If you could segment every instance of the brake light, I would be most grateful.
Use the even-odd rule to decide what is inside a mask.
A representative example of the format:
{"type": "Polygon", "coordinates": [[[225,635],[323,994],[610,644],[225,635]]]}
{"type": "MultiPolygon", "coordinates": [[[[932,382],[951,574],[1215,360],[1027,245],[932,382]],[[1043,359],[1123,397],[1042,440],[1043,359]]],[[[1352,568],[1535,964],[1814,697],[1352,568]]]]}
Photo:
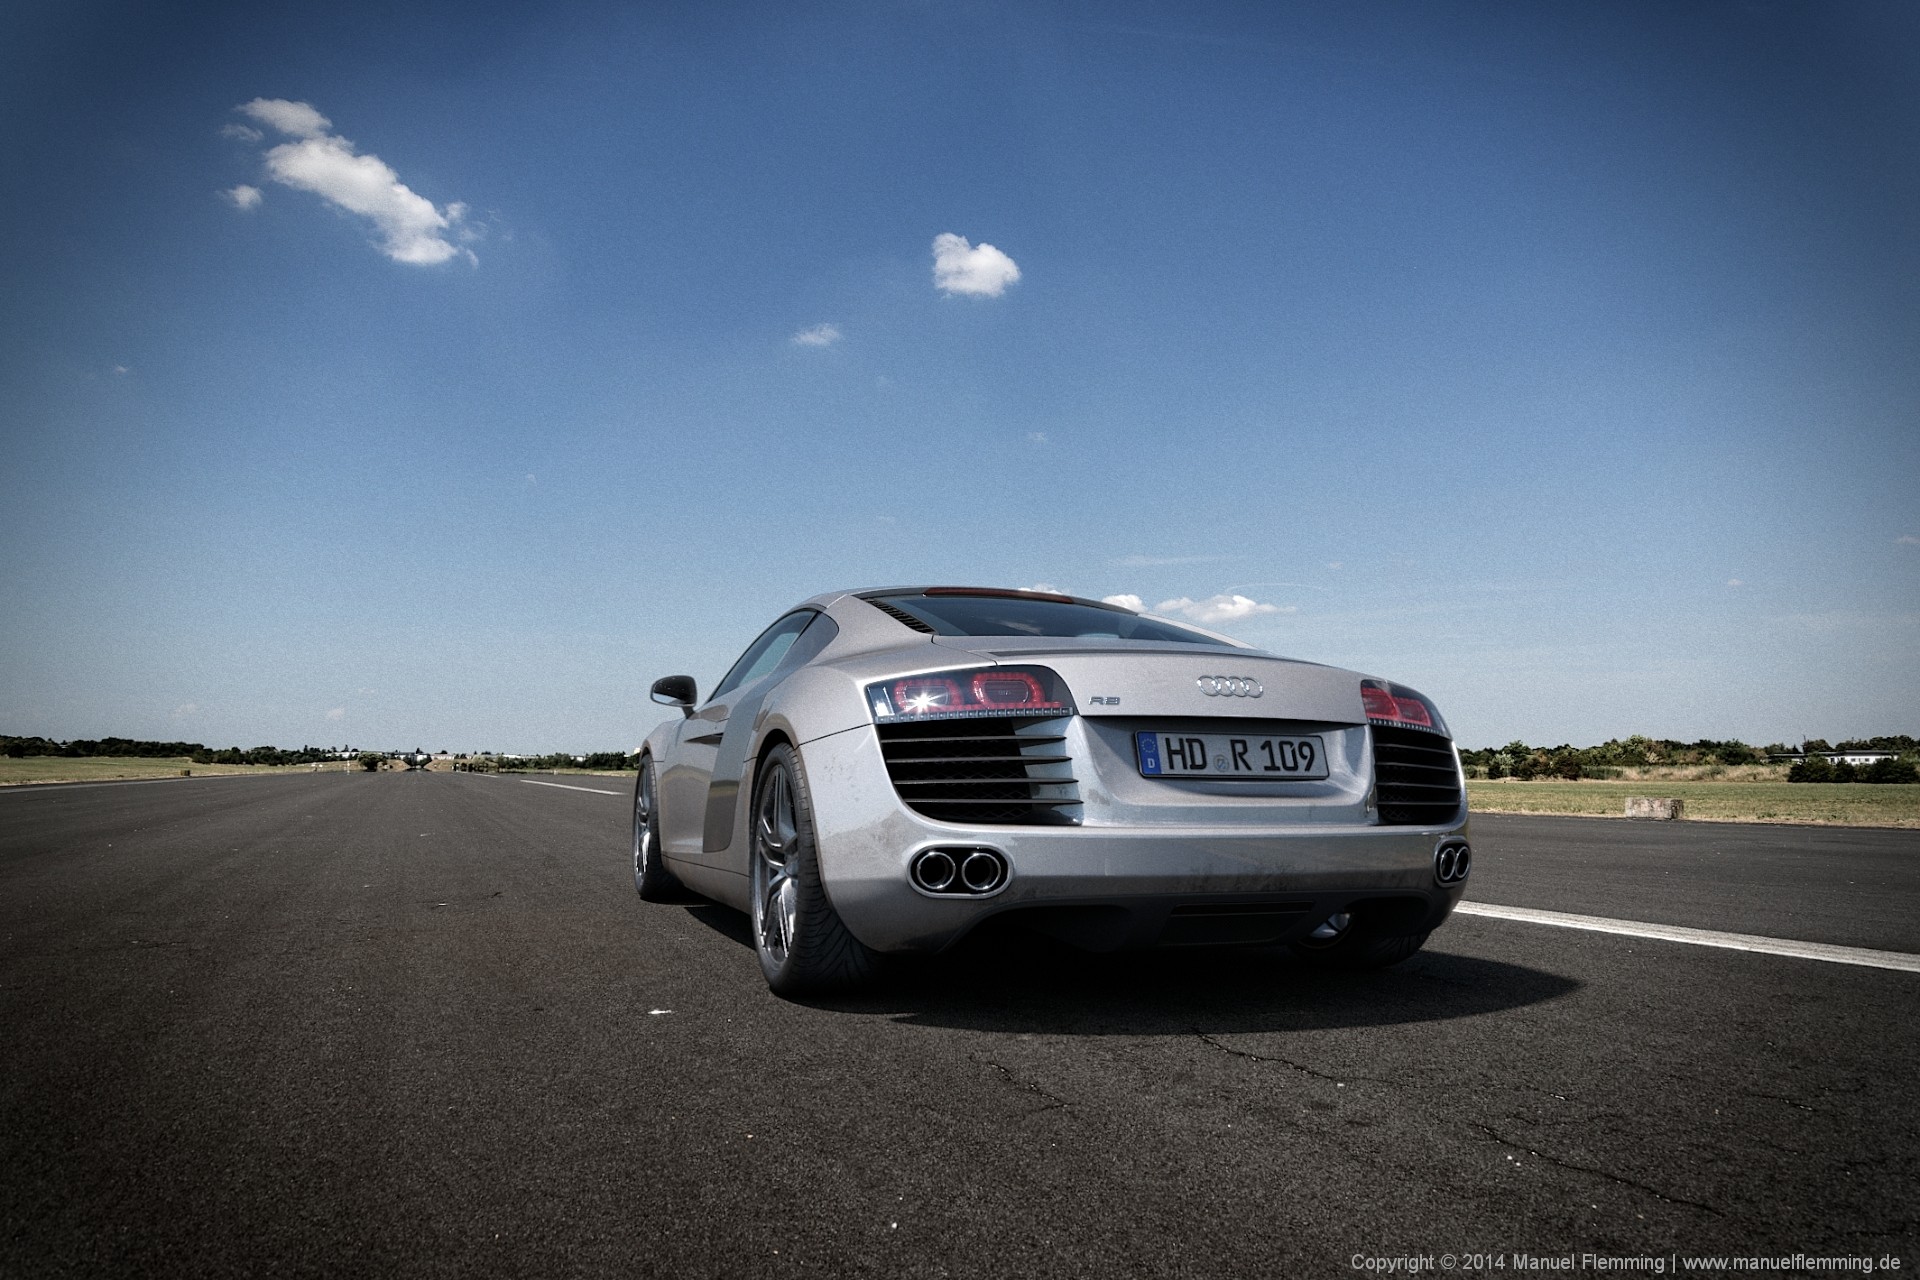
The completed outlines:
{"type": "Polygon", "coordinates": [[[1371,723],[1415,728],[1445,734],[1445,727],[1432,703],[1422,695],[1409,688],[1378,680],[1363,680],[1361,694],[1365,714],[1371,723]]]}
{"type": "Polygon", "coordinates": [[[1074,714],[1075,708],[1070,695],[1058,674],[1041,667],[997,667],[902,677],[866,686],[867,698],[876,722],[924,719],[1020,715],[1053,716],[1074,714]]]}

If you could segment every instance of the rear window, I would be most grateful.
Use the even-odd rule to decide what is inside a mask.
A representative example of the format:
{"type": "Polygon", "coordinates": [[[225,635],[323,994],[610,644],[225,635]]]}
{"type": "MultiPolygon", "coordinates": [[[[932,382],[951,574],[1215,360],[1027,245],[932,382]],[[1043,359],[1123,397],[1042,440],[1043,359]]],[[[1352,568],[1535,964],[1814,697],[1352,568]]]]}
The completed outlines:
{"type": "Polygon", "coordinates": [[[1114,639],[1220,645],[1221,640],[1173,624],[1143,617],[1128,611],[1087,604],[1023,598],[955,595],[891,595],[879,598],[887,606],[921,620],[939,636],[1017,636],[1114,639]]]}

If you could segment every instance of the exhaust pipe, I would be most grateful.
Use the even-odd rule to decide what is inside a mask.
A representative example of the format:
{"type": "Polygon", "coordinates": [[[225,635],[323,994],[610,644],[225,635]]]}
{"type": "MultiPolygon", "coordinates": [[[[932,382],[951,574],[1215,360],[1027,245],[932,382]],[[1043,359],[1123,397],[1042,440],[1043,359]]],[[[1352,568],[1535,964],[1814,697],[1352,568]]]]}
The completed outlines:
{"type": "Polygon", "coordinates": [[[914,886],[924,892],[937,895],[984,896],[1003,888],[1009,877],[1009,865],[1004,855],[993,849],[964,848],[934,848],[921,851],[909,863],[908,874],[914,886]]]}
{"type": "Polygon", "coordinates": [[[985,893],[997,887],[1005,877],[1005,863],[999,855],[987,850],[975,850],[967,856],[961,864],[960,873],[962,882],[972,893],[985,893]]]}
{"type": "Polygon", "coordinates": [[[1435,876],[1438,883],[1450,886],[1464,881],[1469,873],[1472,854],[1470,846],[1464,841],[1453,840],[1442,843],[1436,850],[1434,858],[1435,876]]]}
{"type": "Polygon", "coordinates": [[[911,865],[909,874],[914,884],[923,890],[933,893],[942,893],[953,889],[958,869],[952,856],[938,848],[921,853],[911,865]]]}

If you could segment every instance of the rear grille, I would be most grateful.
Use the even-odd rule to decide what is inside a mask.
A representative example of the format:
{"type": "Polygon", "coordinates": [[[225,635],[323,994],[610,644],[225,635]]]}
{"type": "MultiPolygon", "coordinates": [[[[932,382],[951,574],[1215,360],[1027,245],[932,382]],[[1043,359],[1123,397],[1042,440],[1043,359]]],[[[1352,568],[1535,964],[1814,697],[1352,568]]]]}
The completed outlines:
{"type": "Polygon", "coordinates": [[[1376,724],[1371,726],[1376,780],[1376,797],[1381,823],[1388,825],[1447,825],[1459,814],[1463,801],[1458,771],[1450,740],[1432,733],[1376,724]]]}
{"type": "Polygon", "coordinates": [[[1029,718],[988,718],[882,724],[877,729],[889,775],[901,799],[913,810],[934,820],[970,824],[1066,825],[1078,821],[1071,811],[1080,804],[1063,735],[1043,732],[1015,733],[1020,726],[1038,727],[1042,722],[1029,718]]]}

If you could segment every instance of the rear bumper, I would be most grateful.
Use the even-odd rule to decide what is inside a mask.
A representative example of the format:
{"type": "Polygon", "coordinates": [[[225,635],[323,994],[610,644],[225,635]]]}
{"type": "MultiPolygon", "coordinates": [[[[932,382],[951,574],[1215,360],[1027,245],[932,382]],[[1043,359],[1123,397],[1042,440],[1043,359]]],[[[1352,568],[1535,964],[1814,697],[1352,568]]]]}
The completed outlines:
{"type": "Polygon", "coordinates": [[[856,730],[805,743],[803,754],[825,888],[843,922],[862,943],[881,951],[939,951],[995,917],[1009,917],[1097,949],[1207,942],[1277,942],[1304,935],[1331,915],[1357,906],[1385,932],[1419,933],[1441,924],[1462,895],[1464,885],[1441,886],[1434,875],[1435,852],[1441,841],[1465,834],[1466,819],[1441,827],[1377,826],[1358,823],[1259,822],[1250,812],[1231,825],[962,826],[929,820],[904,807],[889,781],[872,730],[856,730]],[[938,896],[920,892],[908,880],[908,865],[925,848],[958,846],[994,848],[1011,868],[1005,886],[986,897],[938,896]]]}

